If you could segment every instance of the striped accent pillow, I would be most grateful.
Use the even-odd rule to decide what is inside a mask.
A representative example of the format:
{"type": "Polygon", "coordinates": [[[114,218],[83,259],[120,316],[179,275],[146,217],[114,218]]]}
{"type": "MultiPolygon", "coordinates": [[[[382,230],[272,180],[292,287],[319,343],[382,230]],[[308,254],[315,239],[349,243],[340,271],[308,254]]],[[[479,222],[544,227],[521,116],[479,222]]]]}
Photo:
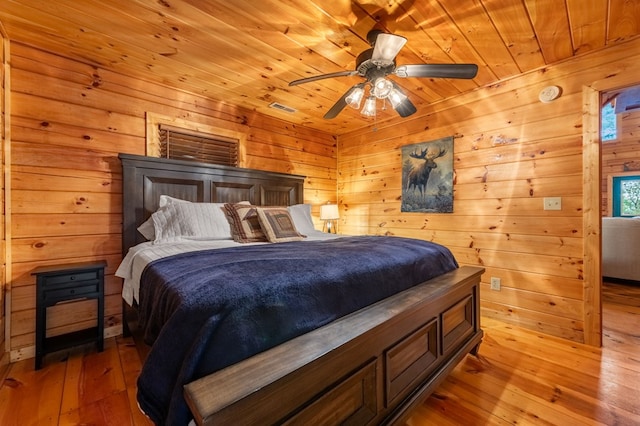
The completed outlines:
{"type": "Polygon", "coordinates": [[[261,227],[269,242],[277,242],[298,241],[306,237],[298,232],[290,214],[286,207],[256,207],[257,214],[261,227]]]}
{"type": "Polygon", "coordinates": [[[260,225],[257,213],[256,206],[245,204],[230,204],[226,203],[224,207],[225,214],[230,226],[232,239],[237,242],[243,243],[258,242],[267,242],[268,240],[260,225]]]}

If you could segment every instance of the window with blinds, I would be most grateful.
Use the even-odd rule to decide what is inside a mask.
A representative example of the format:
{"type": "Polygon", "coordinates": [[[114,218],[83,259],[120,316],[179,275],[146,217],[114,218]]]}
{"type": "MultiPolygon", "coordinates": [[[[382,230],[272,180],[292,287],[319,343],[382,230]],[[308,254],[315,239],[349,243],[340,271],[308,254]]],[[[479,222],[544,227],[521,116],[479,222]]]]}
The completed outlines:
{"type": "Polygon", "coordinates": [[[164,158],[193,161],[232,166],[237,167],[239,155],[239,140],[222,136],[203,133],[164,125],[159,125],[160,156],[164,158]]]}

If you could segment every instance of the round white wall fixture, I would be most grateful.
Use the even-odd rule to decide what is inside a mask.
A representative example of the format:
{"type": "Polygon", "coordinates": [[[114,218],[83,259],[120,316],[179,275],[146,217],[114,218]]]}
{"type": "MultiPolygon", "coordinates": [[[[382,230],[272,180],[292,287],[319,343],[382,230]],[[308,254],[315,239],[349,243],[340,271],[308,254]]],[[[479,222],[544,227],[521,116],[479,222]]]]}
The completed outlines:
{"type": "Polygon", "coordinates": [[[552,101],[556,99],[560,96],[561,92],[559,87],[557,86],[547,86],[540,91],[539,96],[539,100],[544,103],[547,103],[552,101]]]}

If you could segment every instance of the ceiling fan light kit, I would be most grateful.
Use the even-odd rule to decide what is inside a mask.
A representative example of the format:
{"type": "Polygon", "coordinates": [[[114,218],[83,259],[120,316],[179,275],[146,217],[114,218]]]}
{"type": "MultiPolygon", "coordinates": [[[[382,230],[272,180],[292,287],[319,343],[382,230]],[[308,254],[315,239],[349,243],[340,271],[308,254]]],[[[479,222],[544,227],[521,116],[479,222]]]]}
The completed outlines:
{"type": "Polygon", "coordinates": [[[361,87],[354,87],[346,97],[345,100],[347,104],[351,107],[355,109],[360,109],[361,102],[364,96],[364,89],[361,87]]]}
{"type": "Polygon", "coordinates": [[[400,92],[396,90],[394,90],[389,94],[388,98],[394,110],[396,110],[398,106],[407,100],[407,96],[400,92]]]}
{"type": "Polygon", "coordinates": [[[395,58],[407,41],[403,36],[385,33],[379,30],[372,30],[367,35],[367,39],[372,47],[359,54],[356,60],[356,69],[352,71],[344,71],[308,77],[290,82],[289,87],[328,78],[358,75],[365,79],[365,83],[358,83],[348,90],[330,109],[324,116],[325,120],[334,118],[348,105],[358,110],[365,93],[364,85],[369,85],[369,95],[361,112],[363,116],[376,117],[376,99],[382,99],[384,110],[385,100],[389,101],[395,111],[402,117],[406,117],[416,112],[416,108],[398,85],[386,76],[393,75],[402,78],[418,77],[437,78],[453,78],[470,79],[475,78],[478,68],[476,64],[415,64],[396,67],[395,58]]]}
{"type": "Polygon", "coordinates": [[[366,100],[363,108],[361,112],[363,116],[371,117],[375,117],[376,115],[376,100],[375,96],[370,95],[366,100]]]}
{"type": "Polygon", "coordinates": [[[383,77],[379,77],[374,82],[372,91],[373,95],[379,99],[384,99],[388,97],[393,89],[393,84],[388,80],[383,77]]]}

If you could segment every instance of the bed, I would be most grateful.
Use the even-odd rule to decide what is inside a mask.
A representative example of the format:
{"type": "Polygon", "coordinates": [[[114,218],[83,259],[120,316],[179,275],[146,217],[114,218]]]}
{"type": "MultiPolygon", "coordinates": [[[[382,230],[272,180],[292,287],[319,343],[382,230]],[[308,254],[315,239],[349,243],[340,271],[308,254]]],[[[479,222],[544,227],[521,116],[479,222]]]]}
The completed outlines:
{"type": "Polygon", "coordinates": [[[192,419],[198,424],[394,424],[404,419],[410,409],[423,401],[467,353],[476,353],[482,337],[479,319],[479,283],[483,269],[453,264],[446,248],[423,241],[392,237],[353,237],[326,235],[309,228],[308,206],[303,204],[303,177],[245,169],[121,154],[123,173],[123,253],[128,253],[120,268],[127,269],[123,297],[124,333],[128,333],[129,305],[137,306],[146,341],[152,345],[138,382],[140,407],[157,423],[182,424],[192,419]],[[276,243],[254,242],[243,244],[227,240],[157,238],[152,244],[138,231],[154,212],[162,210],[161,199],[194,202],[188,209],[211,206],[242,209],[241,202],[248,202],[253,210],[272,212],[255,206],[284,206],[307,236],[276,243]],[[242,298],[233,299],[245,316],[224,309],[213,315],[220,294],[226,294],[229,287],[245,289],[242,298]],[[241,331],[228,331],[225,327],[230,317],[240,317],[241,331]],[[397,257],[400,266],[388,271],[386,263],[397,257]],[[437,257],[427,266],[422,253],[437,257]],[[240,274],[247,283],[235,283],[240,274]],[[253,300],[268,300],[268,307],[253,300]],[[342,275],[334,275],[334,271],[348,271],[342,275]],[[215,291],[210,288],[216,275],[215,291]]]}

